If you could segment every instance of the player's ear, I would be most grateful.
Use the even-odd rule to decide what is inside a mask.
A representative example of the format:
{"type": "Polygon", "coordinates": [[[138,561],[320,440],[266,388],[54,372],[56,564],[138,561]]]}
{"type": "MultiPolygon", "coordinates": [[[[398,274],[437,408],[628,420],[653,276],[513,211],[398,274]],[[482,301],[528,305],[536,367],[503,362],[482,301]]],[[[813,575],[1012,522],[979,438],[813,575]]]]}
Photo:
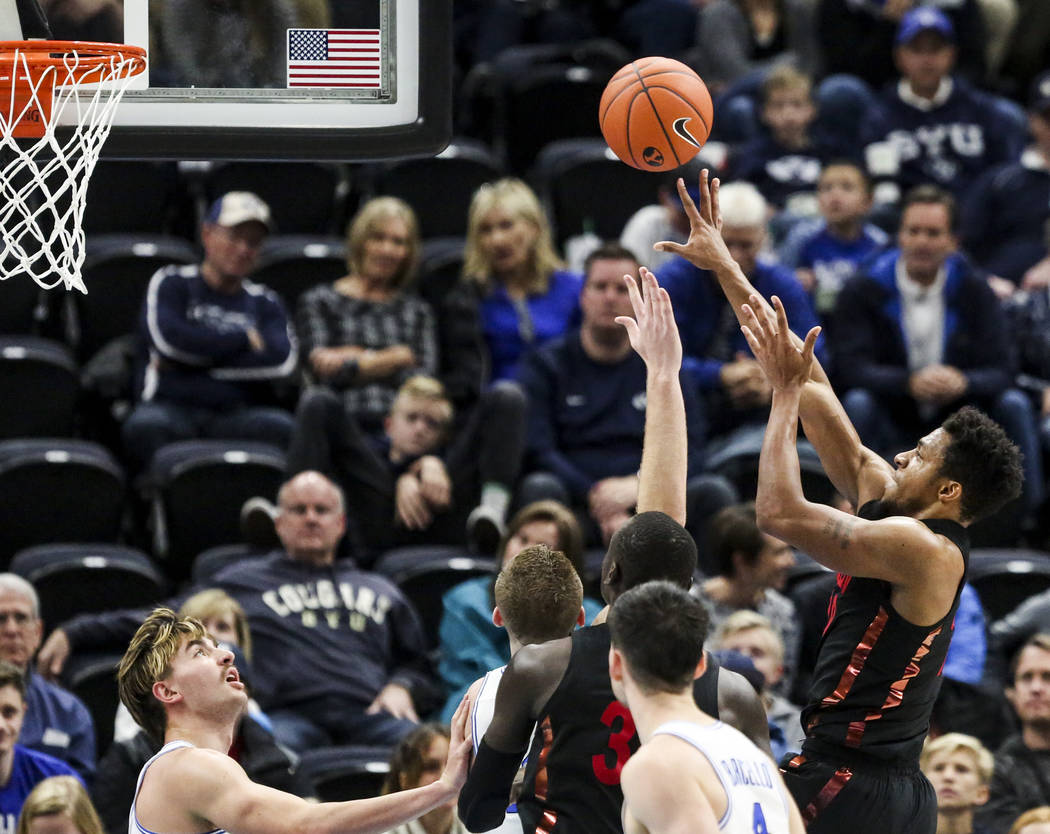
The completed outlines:
{"type": "Polygon", "coordinates": [[[505,627],[505,621],[501,612],[497,605],[493,610],[491,619],[494,625],[501,628],[505,627]]]}
{"type": "Polygon", "coordinates": [[[699,678],[706,672],[707,664],[707,653],[706,650],[701,653],[700,659],[694,671],[694,680],[699,678]]]}
{"type": "Polygon", "coordinates": [[[170,686],[164,681],[158,681],[153,684],[152,691],[154,697],[164,704],[171,704],[181,700],[181,694],[170,686]]]}
{"type": "Polygon", "coordinates": [[[974,801],[975,806],[981,806],[987,803],[990,797],[989,785],[983,784],[978,787],[974,801]]]}
{"type": "Polygon", "coordinates": [[[581,605],[576,621],[576,626],[582,627],[586,625],[586,613],[584,607],[581,605]]]}
{"type": "Polygon", "coordinates": [[[622,682],[623,678],[623,670],[624,666],[623,657],[619,650],[614,647],[610,646],[609,655],[609,668],[610,680],[616,682],[622,682]]]}
{"type": "Polygon", "coordinates": [[[957,502],[961,501],[962,493],[962,487],[959,482],[951,480],[946,480],[939,489],[938,496],[941,501],[946,503],[951,502],[957,502]]]}

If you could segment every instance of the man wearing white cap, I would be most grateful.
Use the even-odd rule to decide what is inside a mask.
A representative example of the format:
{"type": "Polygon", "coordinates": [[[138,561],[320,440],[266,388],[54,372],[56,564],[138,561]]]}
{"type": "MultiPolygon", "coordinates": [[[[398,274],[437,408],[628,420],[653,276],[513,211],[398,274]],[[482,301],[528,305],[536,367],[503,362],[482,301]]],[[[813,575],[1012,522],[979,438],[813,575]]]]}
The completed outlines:
{"type": "Polygon", "coordinates": [[[259,248],[273,226],[269,206],[250,192],[229,192],[213,203],[202,225],[201,238],[205,255],[201,265],[163,267],[151,278],[140,319],[140,365],[136,379],[138,404],[123,426],[124,447],[135,470],[147,467],[155,451],[167,443],[199,437],[258,440],[286,447],[294,420],[286,411],[265,404],[265,383],[289,376],[296,367],[297,352],[293,329],[281,301],[273,290],[245,279],[256,265],[259,248]]]}

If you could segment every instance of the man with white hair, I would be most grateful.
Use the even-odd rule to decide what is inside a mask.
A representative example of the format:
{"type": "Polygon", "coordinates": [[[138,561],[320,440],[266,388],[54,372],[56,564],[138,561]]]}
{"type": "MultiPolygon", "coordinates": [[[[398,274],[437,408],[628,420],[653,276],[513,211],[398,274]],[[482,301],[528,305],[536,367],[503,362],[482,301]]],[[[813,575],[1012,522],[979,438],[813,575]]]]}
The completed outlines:
{"type": "MultiPolygon", "coordinates": [[[[772,392],[737,325],[733,310],[723,297],[714,274],[699,269],[678,256],[659,270],[658,281],[670,294],[686,352],[682,368],[691,373],[701,393],[708,398],[709,436],[716,437],[734,431],[734,440],[745,441],[742,434],[754,433],[755,451],[759,449],[772,392]]],[[[766,239],[767,203],[758,190],[750,183],[736,182],[722,186],[719,197],[723,219],[722,236],[735,260],[763,298],[775,294],[783,301],[792,329],[802,337],[818,322],[809,297],[791,270],[761,256],[766,239]]],[[[823,361],[823,339],[817,341],[816,355],[823,361]]]]}
{"type": "Polygon", "coordinates": [[[26,712],[18,741],[23,746],[65,761],[89,783],[95,771],[96,753],[93,722],[88,709],[75,695],[47,681],[33,670],[31,662],[41,643],[43,624],[39,614],[39,598],[33,586],[22,577],[12,573],[0,573],[0,660],[9,661],[24,674],[26,687],[26,712]]]}

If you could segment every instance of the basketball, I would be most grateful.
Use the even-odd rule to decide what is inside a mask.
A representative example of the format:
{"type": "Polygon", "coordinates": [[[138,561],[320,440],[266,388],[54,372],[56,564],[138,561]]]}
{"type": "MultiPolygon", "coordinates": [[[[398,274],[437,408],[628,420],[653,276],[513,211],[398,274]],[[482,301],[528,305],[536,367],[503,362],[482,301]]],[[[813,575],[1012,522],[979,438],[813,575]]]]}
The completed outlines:
{"type": "Polygon", "coordinates": [[[683,165],[696,155],[710,134],[713,118],[712,98],[704,82],[690,67],[678,61],[662,57],[648,57],[636,60],[617,71],[605,88],[599,105],[599,124],[606,142],[620,160],[638,169],[649,171],[668,171],[683,165]]]}

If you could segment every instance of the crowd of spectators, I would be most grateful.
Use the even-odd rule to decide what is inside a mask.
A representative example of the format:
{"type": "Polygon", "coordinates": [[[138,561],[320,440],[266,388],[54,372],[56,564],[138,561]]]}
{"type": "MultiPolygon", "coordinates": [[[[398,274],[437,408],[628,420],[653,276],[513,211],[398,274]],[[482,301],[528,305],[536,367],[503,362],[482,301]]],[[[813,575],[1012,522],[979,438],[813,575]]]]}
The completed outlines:
{"type": "MultiPolygon", "coordinates": [[[[388,789],[421,785],[447,748],[447,734],[418,720],[450,714],[466,687],[511,657],[495,608],[494,575],[475,578],[446,592],[439,633],[430,635],[398,585],[373,570],[393,548],[455,546],[504,568],[529,544],[562,550],[583,579],[588,620],[598,607],[589,559],[634,512],[645,410],[645,368],[616,319],[631,312],[622,276],[650,267],[671,296],[685,351],[682,374],[689,433],[689,529],[699,544],[701,572],[693,589],[713,610],[713,648],[726,666],[745,669],[768,710],[774,750],[793,750],[800,737],[797,706],[826,598],[793,594],[789,577],[808,560],[758,529],[746,484],[725,463],[758,455],[772,393],[713,278],[655,243],[684,241],[700,163],[683,167],[684,183],[653,177],[653,203],[631,217],[618,241],[598,241],[577,273],[561,258],[546,207],[524,175],[499,178],[476,190],[466,215],[460,279],[439,299],[424,300],[416,285],[423,241],[415,211],[399,198],[381,195],[363,202],[348,224],[346,275],[302,293],[294,309],[252,276],[261,246],[274,229],[270,206],[252,192],[228,191],[201,213],[199,265],[163,267],[149,281],[140,315],[132,406],[114,450],[132,475],[147,473],[158,450],[177,440],[199,437],[263,441],[287,453],[287,482],[257,505],[273,529],[271,555],[231,565],[210,579],[206,608],[186,587],[169,604],[195,611],[242,654],[255,706],[238,731],[238,755],[262,780],[309,796],[293,765],[299,754],[323,744],[400,745],[388,789]]],[[[723,236],[743,271],[763,295],[779,295],[797,332],[824,325],[816,349],[864,443],[890,458],[960,405],[973,403],[992,413],[1025,454],[1025,493],[998,521],[996,544],[1046,548],[1044,456],[1050,448],[1050,16],[1042,0],[463,0],[455,3],[457,73],[464,78],[513,48],[606,37],[633,53],[677,56],[699,70],[715,97],[723,236]]],[[[1043,594],[993,626],[987,650],[979,597],[969,588],[945,678],[993,699],[1018,727],[997,751],[953,732],[930,744],[922,765],[942,800],[942,830],[1006,833],[1020,813],[1050,803],[1050,606],[1043,594]]],[[[31,584],[0,574],[0,632],[0,699],[20,714],[21,744],[0,749],[0,778],[45,755],[43,775],[73,772],[92,789],[107,828],[115,830],[127,806],[129,778],[157,746],[134,726],[96,763],[93,728],[84,706],[51,682],[72,654],[124,644],[144,614],[133,609],[51,623],[48,641],[31,584]]],[[[241,22],[246,43],[262,25],[281,28],[310,4],[274,1],[241,22]]],[[[461,830],[447,807],[420,824],[431,834],[461,830]]],[[[115,6],[98,2],[79,23],[102,25],[115,6]]],[[[192,14],[192,2],[170,2],[165,15],[192,14]]],[[[273,69],[245,64],[228,71],[264,75],[273,69]]],[[[935,733],[959,729],[942,710],[935,733]]]]}

